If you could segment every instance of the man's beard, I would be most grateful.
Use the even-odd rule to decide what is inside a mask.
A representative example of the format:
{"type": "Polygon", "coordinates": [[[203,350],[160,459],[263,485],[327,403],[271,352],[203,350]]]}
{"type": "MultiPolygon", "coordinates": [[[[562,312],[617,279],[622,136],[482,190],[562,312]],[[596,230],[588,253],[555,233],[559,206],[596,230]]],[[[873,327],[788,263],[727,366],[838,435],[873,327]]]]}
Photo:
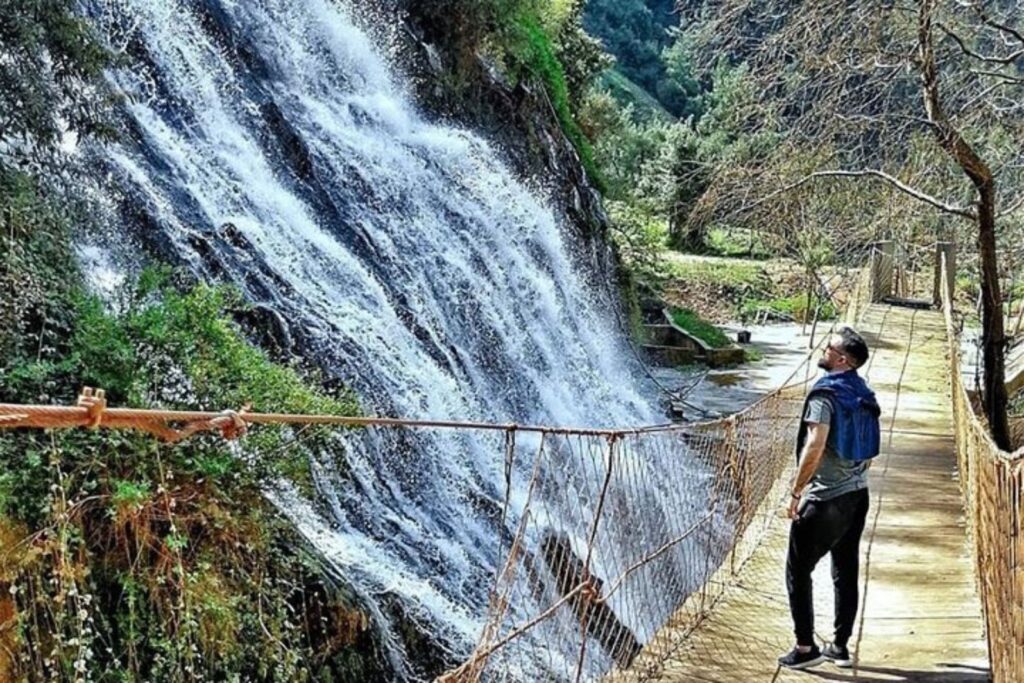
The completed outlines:
{"type": "Polygon", "coordinates": [[[827,371],[831,371],[832,367],[828,360],[823,357],[818,360],[817,365],[818,367],[827,371]]]}

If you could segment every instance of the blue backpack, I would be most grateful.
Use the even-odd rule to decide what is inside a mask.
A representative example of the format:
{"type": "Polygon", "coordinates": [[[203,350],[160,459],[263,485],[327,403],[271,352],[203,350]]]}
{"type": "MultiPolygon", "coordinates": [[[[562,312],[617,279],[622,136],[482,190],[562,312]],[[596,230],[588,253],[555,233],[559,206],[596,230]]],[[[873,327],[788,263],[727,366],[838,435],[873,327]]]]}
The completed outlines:
{"type": "MultiPolygon", "coordinates": [[[[830,439],[840,457],[859,463],[876,457],[880,450],[880,409],[874,393],[854,370],[841,373],[827,375],[818,380],[808,395],[807,400],[819,394],[828,398],[833,408],[833,415],[830,427],[830,439]]],[[[805,425],[801,425],[803,433],[805,425]]]]}

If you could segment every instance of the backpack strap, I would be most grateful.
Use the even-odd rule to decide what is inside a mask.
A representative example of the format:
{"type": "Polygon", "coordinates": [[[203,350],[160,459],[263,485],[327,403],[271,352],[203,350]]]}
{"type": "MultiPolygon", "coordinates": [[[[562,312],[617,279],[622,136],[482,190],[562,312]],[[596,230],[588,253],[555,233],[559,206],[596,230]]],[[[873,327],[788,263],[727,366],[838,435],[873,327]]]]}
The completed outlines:
{"type": "Polygon", "coordinates": [[[827,399],[831,405],[834,417],[836,411],[834,397],[834,390],[829,387],[824,387],[814,386],[806,396],[801,410],[795,449],[795,457],[798,465],[806,438],[808,429],[805,417],[809,404],[812,398],[823,397],[827,399]]]}

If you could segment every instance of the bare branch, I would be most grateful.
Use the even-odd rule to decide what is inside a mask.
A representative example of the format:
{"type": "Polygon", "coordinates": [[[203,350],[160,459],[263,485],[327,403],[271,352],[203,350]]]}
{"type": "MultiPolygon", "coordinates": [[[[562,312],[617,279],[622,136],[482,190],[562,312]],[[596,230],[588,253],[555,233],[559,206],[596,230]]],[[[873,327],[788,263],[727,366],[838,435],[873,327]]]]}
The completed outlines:
{"type": "Polygon", "coordinates": [[[1011,214],[1015,212],[1021,208],[1024,204],[1024,197],[1021,197],[1012,205],[1008,208],[1004,210],[997,215],[997,219],[1002,218],[1011,214]]]}
{"type": "Polygon", "coordinates": [[[970,72],[977,75],[1002,79],[1003,82],[1010,84],[1019,84],[1024,83],[1024,78],[999,72],[972,69],[970,72]]]}
{"type": "Polygon", "coordinates": [[[986,25],[1014,38],[1020,43],[1024,44],[1024,33],[1017,29],[1002,23],[996,21],[990,17],[981,2],[973,2],[972,7],[977,15],[986,25]]]}
{"type": "Polygon", "coordinates": [[[1009,55],[1000,57],[984,55],[970,48],[960,36],[942,23],[937,23],[936,26],[944,33],[955,41],[958,45],[963,53],[973,58],[984,62],[1008,65],[1014,62],[1024,56],[1024,49],[1018,50],[1009,55]]]}
{"type": "MultiPolygon", "coordinates": [[[[968,111],[979,102],[983,100],[999,88],[1011,84],[1005,81],[1000,81],[989,86],[968,100],[959,107],[958,111],[953,114],[951,118],[959,118],[963,113],[968,111]]],[[[932,125],[931,121],[928,121],[928,126],[932,125]]]]}
{"type": "Polygon", "coordinates": [[[836,170],[818,171],[810,174],[802,179],[777,190],[751,204],[739,208],[735,213],[744,213],[780,195],[791,191],[809,183],[819,178],[834,177],[871,177],[879,179],[906,194],[916,199],[948,213],[972,220],[976,220],[977,216],[973,211],[967,208],[942,201],[922,191],[917,189],[882,171],[870,169],[852,171],[836,170]]]}

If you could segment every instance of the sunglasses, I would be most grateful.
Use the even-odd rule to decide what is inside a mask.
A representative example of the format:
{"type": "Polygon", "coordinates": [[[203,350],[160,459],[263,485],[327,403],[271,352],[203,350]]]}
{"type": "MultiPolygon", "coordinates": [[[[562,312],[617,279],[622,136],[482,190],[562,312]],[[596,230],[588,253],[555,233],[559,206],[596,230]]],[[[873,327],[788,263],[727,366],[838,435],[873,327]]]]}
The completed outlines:
{"type": "Polygon", "coordinates": [[[849,356],[842,350],[837,348],[830,344],[824,347],[823,351],[823,355],[829,351],[847,360],[847,362],[851,362],[849,356]]]}

